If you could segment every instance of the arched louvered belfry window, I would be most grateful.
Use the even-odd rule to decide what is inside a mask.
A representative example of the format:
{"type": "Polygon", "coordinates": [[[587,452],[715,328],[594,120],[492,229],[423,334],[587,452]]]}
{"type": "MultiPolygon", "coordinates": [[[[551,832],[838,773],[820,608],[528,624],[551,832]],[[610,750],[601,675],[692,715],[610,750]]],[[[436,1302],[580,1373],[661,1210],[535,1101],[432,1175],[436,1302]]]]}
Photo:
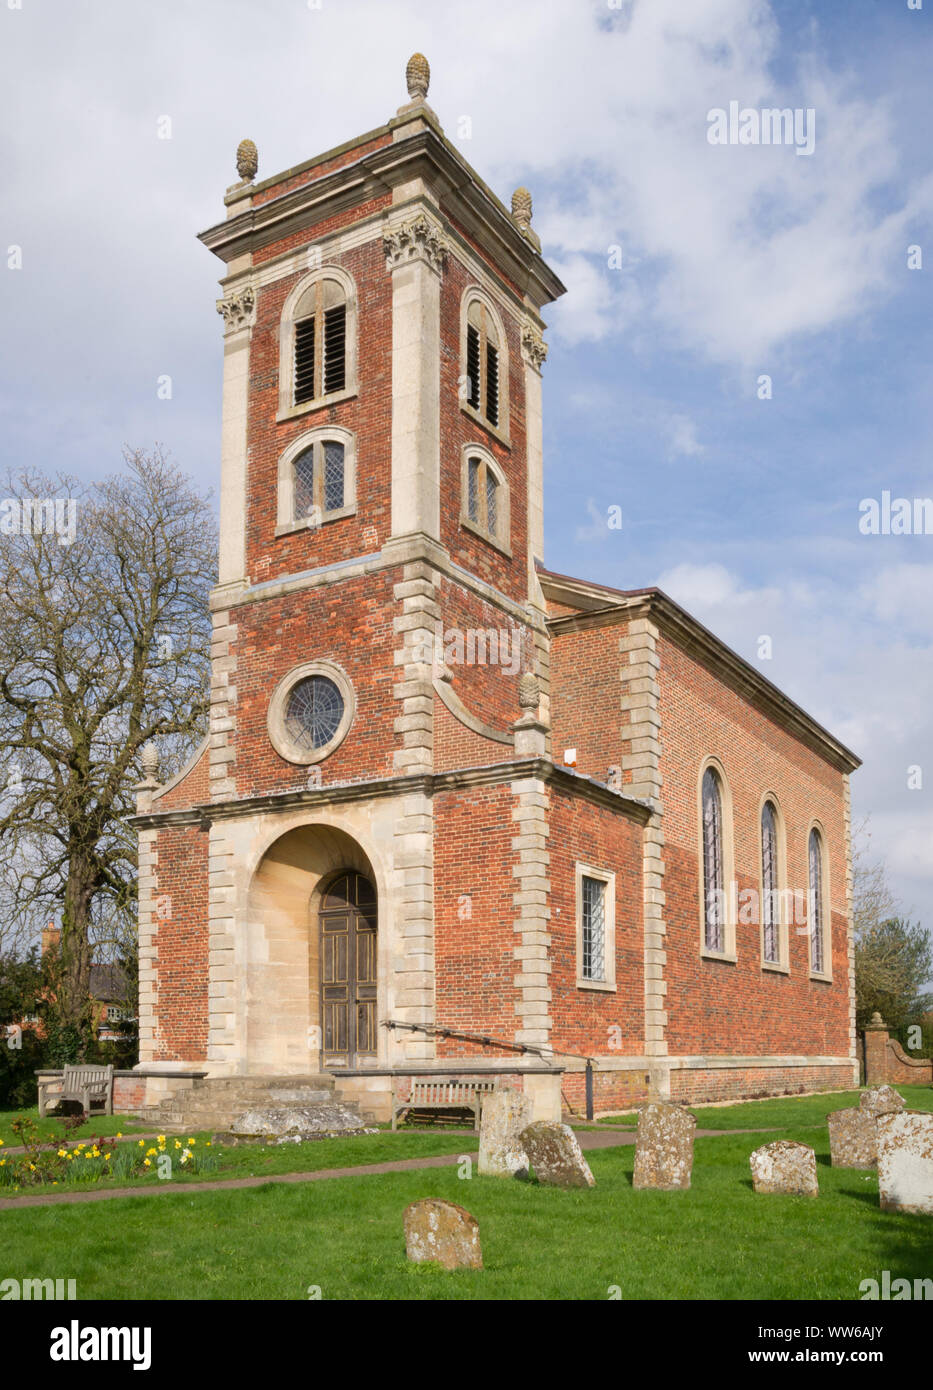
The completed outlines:
{"type": "Polygon", "coordinates": [[[280,341],[279,390],[279,418],[285,418],[356,393],[357,296],[353,280],[342,268],[334,266],[316,270],[299,282],[283,306],[280,341]]]}
{"type": "Polygon", "coordinates": [[[825,928],[824,913],[824,872],[822,839],[818,830],[814,828],[810,831],[808,847],[809,873],[810,956],[811,970],[818,974],[826,973],[825,928]]]}
{"type": "Polygon", "coordinates": [[[762,809],[761,818],[762,895],[761,915],[763,939],[762,944],[763,959],[767,964],[778,964],[780,960],[780,921],[778,871],[778,842],[776,809],[772,801],[766,800],[762,809]]]}
{"type": "Polygon", "coordinates": [[[702,848],[703,870],[704,937],[706,948],[711,951],[724,952],[726,948],[725,917],[723,818],[723,802],[721,780],[714,767],[708,767],[703,775],[702,786],[702,848]]]}
{"type": "Polygon", "coordinates": [[[508,435],[508,360],[504,332],[499,317],[488,300],[479,290],[468,292],[465,305],[462,373],[462,401],[472,414],[490,429],[503,436],[508,435]]]}

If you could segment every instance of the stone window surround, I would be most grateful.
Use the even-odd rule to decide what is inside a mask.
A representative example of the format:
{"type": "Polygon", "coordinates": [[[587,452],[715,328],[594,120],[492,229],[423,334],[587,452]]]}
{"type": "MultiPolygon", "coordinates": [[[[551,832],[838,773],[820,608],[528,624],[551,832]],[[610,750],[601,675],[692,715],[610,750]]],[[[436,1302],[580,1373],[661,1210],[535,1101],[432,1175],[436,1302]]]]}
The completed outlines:
{"type": "Polygon", "coordinates": [[[486,446],[475,442],[464,444],[461,449],[461,488],[460,525],[512,559],[511,533],[510,489],[503,468],[486,446]],[[497,496],[497,509],[498,531],[496,535],[490,534],[468,516],[469,462],[470,457],[478,457],[493,474],[499,485],[497,496]]]}
{"type": "Polygon", "coordinates": [[[823,944],[824,966],[823,971],[814,971],[812,964],[812,941],[809,930],[809,921],[807,935],[808,973],[811,980],[832,984],[832,927],[829,858],[827,850],[827,836],[822,822],[815,817],[808,825],[804,842],[807,868],[808,910],[810,885],[809,872],[809,846],[811,832],[816,831],[819,838],[821,867],[823,944]]]}
{"type": "Polygon", "coordinates": [[[460,345],[460,378],[459,401],[461,411],[478,424],[507,448],[511,448],[510,437],[509,349],[502,316],[490,294],[477,284],[472,284],[464,291],[461,302],[460,345]],[[499,376],[499,425],[493,425],[481,410],[477,410],[468,403],[463,385],[467,376],[467,335],[468,317],[471,304],[477,301],[482,304],[493,320],[498,334],[499,376]]]}
{"type": "Polygon", "coordinates": [[[285,300],[281,314],[279,336],[279,381],[277,422],[287,421],[356,396],[358,392],[358,296],[355,282],[348,272],[339,266],[328,264],[312,270],[296,284],[285,300]],[[307,291],[323,280],[335,280],[343,290],[346,306],[346,364],[345,385],[343,389],[297,405],[293,403],[294,380],[294,346],[296,317],[299,304],[307,291]]]}
{"type": "Polygon", "coordinates": [[[352,682],[342,667],[327,659],[318,659],[294,667],[279,682],[270,701],[267,718],[269,736],[275,750],[288,762],[299,765],[311,765],[322,761],[332,754],[347,736],[355,715],[356,703],[352,682]],[[340,692],[344,705],[343,715],[334,737],[320,749],[300,749],[292,741],[284,724],[288,697],[293,687],[300,681],[315,675],[323,676],[334,682],[340,692]]]}
{"type": "Polygon", "coordinates": [[[344,448],[344,504],[341,508],[322,513],[321,520],[322,525],[357,513],[357,448],[356,435],[347,429],[332,425],[319,425],[305,432],[292,441],[279,457],[277,472],[277,523],[275,529],[275,537],[311,529],[307,518],[296,518],[294,514],[294,465],[298,457],[315,444],[329,441],[340,442],[344,448]]]}
{"type": "Polygon", "coordinates": [[[736,925],[728,906],[731,901],[731,886],[735,881],[733,810],[731,788],[723,763],[716,755],[709,755],[701,762],[697,782],[697,847],[699,934],[700,954],[701,958],[733,964],[737,962],[736,925]],[[705,881],[703,815],[703,778],[710,767],[718,774],[720,785],[722,828],[723,885],[727,906],[724,919],[724,932],[725,950],[721,952],[710,949],[706,943],[705,920],[705,881]]]}
{"type": "Polygon", "coordinates": [[[759,858],[759,916],[761,959],[761,970],[786,974],[790,974],[789,939],[789,923],[787,919],[787,882],[786,823],[779,798],[769,789],[761,795],[758,808],[759,858]],[[768,961],[765,957],[764,933],[765,927],[764,912],[763,847],[762,818],[765,805],[770,802],[774,810],[776,837],[776,884],[778,893],[779,911],[777,924],[778,942],[778,961],[768,961]]]}
{"type": "Polygon", "coordinates": [[[575,865],[576,969],[576,988],[582,990],[605,992],[617,992],[616,974],[615,923],[615,873],[577,860],[575,865]],[[604,954],[606,979],[601,982],[583,977],[583,880],[584,876],[606,884],[605,903],[605,933],[604,954]]]}

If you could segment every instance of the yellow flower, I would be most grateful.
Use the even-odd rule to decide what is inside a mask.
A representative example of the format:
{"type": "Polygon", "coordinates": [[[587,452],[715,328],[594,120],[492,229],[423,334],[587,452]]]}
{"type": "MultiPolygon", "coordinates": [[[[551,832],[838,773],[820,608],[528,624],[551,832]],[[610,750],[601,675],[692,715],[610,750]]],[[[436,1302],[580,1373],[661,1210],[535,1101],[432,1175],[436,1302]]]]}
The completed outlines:
{"type": "Polygon", "coordinates": [[[109,1161],[112,1157],[112,1153],[109,1153],[104,1155],[105,1160],[109,1161]]]}
{"type": "Polygon", "coordinates": [[[116,1137],[117,1139],[122,1138],[122,1132],[117,1132],[116,1137]]]}
{"type": "Polygon", "coordinates": [[[196,1140],[193,1138],[188,1138],[187,1142],[189,1146],[193,1146],[196,1144],[196,1140]]]}
{"type": "Polygon", "coordinates": [[[67,1157],[67,1150],[62,1148],[58,1150],[58,1157],[63,1158],[67,1157]]]}
{"type": "Polygon", "coordinates": [[[141,1139],[141,1140],[138,1141],[138,1146],[140,1147],[144,1147],[145,1141],[141,1139]]]}
{"type": "Polygon", "coordinates": [[[0,1139],[0,1146],[3,1146],[4,1142],[4,1141],[1,1137],[0,1139]]]}
{"type": "Polygon", "coordinates": [[[157,1136],[157,1140],[160,1144],[165,1142],[166,1136],[163,1134],[157,1136]]]}
{"type": "Polygon", "coordinates": [[[147,1157],[151,1157],[157,1155],[157,1149],[151,1146],[146,1152],[147,1157]]]}
{"type": "Polygon", "coordinates": [[[6,1165],[6,1161],[7,1160],[4,1159],[0,1160],[0,1166],[4,1166],[6,1165]]]}
{"type": "Polygon", "coordinates": [[[145,1158],[144,1161],[144,1166],[146,1167],[150,1167],[151,1165],[151,1161],[149,1158],[145,1158]]]}
{"type": "Polygon", "coordinates": [[[29,1166],[30,1171],[36,1171],[36,1165],[31,1163],[27,1166],[29,1166]]]}
{"type": "Polygon", "coordinates": [[[176,1139],[174,1143],[174,1147],[176,1150],[181,1148],[182,1146],[180,1141],[176,1139]]]}
{"type": "Polygon", "coordinates": [[[82,1141],[76,1145],[77,1152],[83,1150],[86,1146],[86,1142],[82,1141]]]}
{"type": "Polygon", "coordinates": [[[206,1147],[211,1147],[211,1143],[209,1140],[206,1144],[206,1147]]]}

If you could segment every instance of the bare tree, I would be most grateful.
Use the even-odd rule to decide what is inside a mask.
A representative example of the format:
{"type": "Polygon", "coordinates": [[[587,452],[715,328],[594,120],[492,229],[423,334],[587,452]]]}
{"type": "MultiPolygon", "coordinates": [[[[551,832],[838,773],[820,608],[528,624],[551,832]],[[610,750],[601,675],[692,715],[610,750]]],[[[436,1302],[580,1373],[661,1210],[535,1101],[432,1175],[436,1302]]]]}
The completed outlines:
{"type": "Polygon", "coordinates": [[[876,1009],[894,1029],[919,1018],[930,997],[922,991],[931,969],[931,951],[928,933],[917,923],[912,923],[901,915],[899,901],[891,890],[884,861],[871,855],[867,817],[853,832],[853,926],[855,949],[856,1013],[857,1026],[864,1027],[876,1009]]]}
{"type": "Polygon", "coordinates": [[[126,473],[87,488],[64,476],[50,478],[30,469],[10,479],[0,507],[0,763],[0,877],[14,903],[14,916],[34,925],[55,915],[62,923],[55,1005],[61,1022],[82,1030],[88,1019],[88,985],[95,923],[113,937],[134,930],[136,865],[135,836],[125,821],[134,810],[133,787],[141,778],[140,751],[151,738],[166,739],[178,764],[202,734],[206,724],[210,638],[208,594],[216,573],[216,527],[210,505],[158,448],[153,453],[125,452],[126,473]]]}

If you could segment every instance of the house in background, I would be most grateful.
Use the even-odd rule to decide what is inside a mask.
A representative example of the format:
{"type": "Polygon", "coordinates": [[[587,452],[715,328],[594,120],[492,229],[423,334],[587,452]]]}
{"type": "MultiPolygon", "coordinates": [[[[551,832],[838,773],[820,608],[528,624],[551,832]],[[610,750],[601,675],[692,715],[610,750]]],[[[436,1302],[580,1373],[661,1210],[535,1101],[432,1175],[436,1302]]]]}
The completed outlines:
{"type": "MultiPolygon", "coordinates": [[[[244,140],[224,219],[200,238],[224,264],[220,578],[215,589],[211,735],[180,775],[160,785],[157,750],[148,749],[139,799],[140,1066],[147,1077],[175,1078],[326,1073],[382,1117],[399,1077],[496,1074],[530,1093],[541,1118],[581,1103],[586,1059],[593,1061],[598,1112],[661,1096],[692,1102],[845,1087],[857,1083],[852,940],[849,776],[859,762],[838,740],[659,589],[611,587],[550,572],[543,562],[545,309],[565,288],[542,256],[527,189],[504,206],[446,137],[427,100],[428,63],[416,54],[407,67],[409,99],[385,125],[259,182],[255,146],[244,140]]],[[[573,466],[552,457],[551,474],[573,466]]]]}

